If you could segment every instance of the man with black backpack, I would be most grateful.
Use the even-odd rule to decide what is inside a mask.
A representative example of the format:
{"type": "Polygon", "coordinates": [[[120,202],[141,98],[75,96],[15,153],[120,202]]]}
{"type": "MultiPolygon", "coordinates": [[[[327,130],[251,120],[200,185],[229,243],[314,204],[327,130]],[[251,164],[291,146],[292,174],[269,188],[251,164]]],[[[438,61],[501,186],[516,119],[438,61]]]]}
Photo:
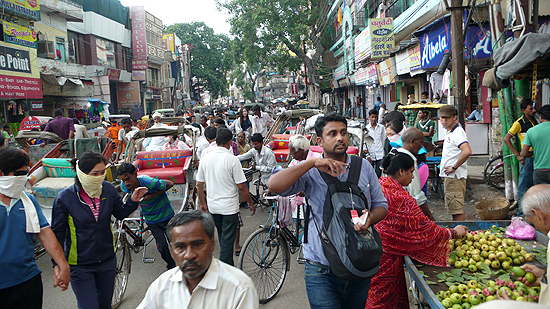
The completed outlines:
{"type": "Polygon", "coordinates": [[[339,308],[352,309],[365,307],[371,278],[378,272],[382,250],[380,238],[373,225],[383,219],[387,212],[387,203],[382,193],[378,178],[369,162],[356,156],[347,155],[348,142],[347,121],[343,116],[335,113],[328,113],[323,117],[319,117],[315,124],[318,144],[323,147],[323,158],[310,159],[273,175],[268,182],[269,191],[286,197],[304,190],[309,205],[307,208],[304,240],[305,276],[306,287],[311,308],[339,308]]]}

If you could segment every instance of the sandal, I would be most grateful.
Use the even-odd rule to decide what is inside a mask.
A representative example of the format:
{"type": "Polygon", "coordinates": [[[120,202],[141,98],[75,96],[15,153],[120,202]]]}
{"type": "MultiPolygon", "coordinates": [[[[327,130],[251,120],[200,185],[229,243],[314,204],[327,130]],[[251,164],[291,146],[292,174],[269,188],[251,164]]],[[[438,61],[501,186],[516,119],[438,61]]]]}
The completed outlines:
{"type": "Polygon", "coordinates": [[[240,255],[242,248],[238,250],[235,250],[235,255],[238,256],[240,255]]]}

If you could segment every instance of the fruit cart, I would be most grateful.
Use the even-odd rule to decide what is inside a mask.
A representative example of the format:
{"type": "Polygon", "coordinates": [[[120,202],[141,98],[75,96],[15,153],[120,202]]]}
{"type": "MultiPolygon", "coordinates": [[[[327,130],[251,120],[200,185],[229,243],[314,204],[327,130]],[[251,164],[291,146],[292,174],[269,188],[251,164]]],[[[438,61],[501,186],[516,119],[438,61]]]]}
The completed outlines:
{"type": "MultiPolygon", "coordinates": [[[[452,271],[455,267],[438,267],[422,265],[408,257],[405,257],[405,266],[408,273],[408,278],[415,304],[420,304],[419,308],[433,308],[444,309],[450,307],[445,307],[436,295],[437,290],[441,290],[442,283],[438,283],[436,275],[440,273],[452,271]]],[[[444,221],[436,222],[438,225],[452,228],[459,224],[468,227],[471,231],[480,230],[485,230],[490,229],[495,226],[501,228],[508,226],[512,222],[503,220],[501,221],[482,221],[448,222],[444,221]]],[[[547,236],[537,231],[536,239],[530,241],[520,240],[515,240],[528,252],[544,252],[549,240],[547,236]]],[[[546,267],[540,259],[536,258],[529,263],[534,264],[539,267],[546,267]]]]}

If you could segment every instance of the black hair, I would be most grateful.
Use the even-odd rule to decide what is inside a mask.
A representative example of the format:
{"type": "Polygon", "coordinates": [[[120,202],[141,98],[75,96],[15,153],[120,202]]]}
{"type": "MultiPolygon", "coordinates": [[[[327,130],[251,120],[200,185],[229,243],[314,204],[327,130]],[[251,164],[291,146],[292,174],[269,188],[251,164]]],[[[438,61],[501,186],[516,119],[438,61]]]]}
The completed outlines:
{"type": "Polygon", "coordinates": [[[317,136],[322,138],[322,135],[324,128],[328,122],[334,121],[343,123],[347,126],[347,121],[345,117],[340,114],[333,112],[329,112],[331,113],[328,113],[323,116],[318,117],[316,121],[314,126],[317,136]]]}
{"type": "Polygon", "coordinates": [[[408,170],[414,167],[414,160],[407,154],[399,152],[395,149],[390,151],[387,155],[383,157],[381,164],[385,174],[390,175],[394,175],[401,170],[408,170]]]}
{"type": "Polygon", "coordinates": [[[403,129],[403,122],[399,120],[395,119],[388,123],[389,124],[385,127],[389,128],[388,127],[392,129],[396,134],[399,134],[403,129]]]}
{"type": "Polygon", "coordinates": [[[521,104],[520,105],[521,110],[522,110],[526,109],[530,104],[532,107],[533,103],[533,102],[528,100],[523,100],[521,104]]]}
{"type": "Polygon", "coordinates": [[[214,120],[214,123],[221,125],[225,125],[225,121],[223,119],[219,118],[218,118],[214,120]]]}
{"type": "Polygon", "coordinates": [[[3,125],[3,129],[5,130],[8,129],[9,131],[10,127],[9,125],[3,125]]]}
{"type": "Polygon", "coordinates": [[[46,127],[46,124],[41,124],[40,127],[40,131],[44,131],[46,127]]]}
{"type": "Polygon", "coordinates": [[[382,123],[385,125],[389,123],[393,120],[399,120],[402,122],[406,121],[405,120],[405,117],[403,113],[397,111],[393,111],[384,116],[382,123]]]}
{"type": "Polygon", "coordinates": [[[207,117],[203,115],[203,116],[200,117],[201,120],[204,120],[202,119],[207,120],[207,117]]]}
{"type": "Polygon", "coordinates": [[[72,118],[73,124],[80,124],[79,120],[76,118],[72,118]]]}
{"type": "Polygon", "coordinates": [[[369,110],[369,114],[368,112],[369,118],[371,115],[375,115],[378,116],[378,111],[376,109],[373,109],[369,110]]]}
{"type": "Polygon", "coordinates": [[[263,143],[264,138],[263,137],[260,133],[256,133],[252,135],[250,139],[251,142],[256,142],[263,143]]]}
{"type": "Polygon", "coordinates": [[[426,91],[425,91],[420,94],[422,95],[426,95],[427,96],[430,94],[426,91]]]}
{"type": "Polygon", "coordinates": [[[550,105],[546,105],[537,110],[537,112],[541,117],[541,118],[546,120],[550,120],[550,105]]]}
{"type": "Polygon", "coordinates": [[[118,167],[117,171],[119,175],[132,174],[134,174],[136,170],[135,166],[133,164],[127,163],[123,163],[118,167]]]}
{"type": "Polygon", "coordinates": [[[213,140],[216,139],[217,130],[216,128],[212,126],[208,126],[204,131],[204,133],[205,137],[209,140],[213,140]]]}
{"type": "Polygon", "coordinates": [[[199,124],[195,122],[191,123],[190,125],[200,130],[201,127],[200,124],[199,124]]]}
{"type": "Polygon", "coordinates": [[[398,111],[400,105],[401,107],[403,104],[399,102],[395,105],[394,110],[394,111],[398,111]]]}
{"type": "Polygon", "coordinates": [[[381,97],[377,97],[377,101],[381,101],[381,97]]]}
{"type": "Polygon", "coordinates": [[[11,147],[2,147],[0,150],[0,169],[5,176],[25,166],[29,166],[30,162],[29,156],[24,151],[11,147]]]}
{"type": "Polygon", "coordinates": [[[215,224],[213,219],[211,215],[200,210],[192,210],[190,211],[184,211],[176,214],[171,218],[166,227],[166,231],[169,241],[173,240],[172,239],[172,231],[174,227],[186,225],[196,220],[200,220],[202,223],[206,233],[208,237],[213,238],[215,230],[215,224]]]}
{"type": "Polygon", "coordinates": [[[54,117],[61,116],[63,115],[63,111],[60,109],[55,109],[54,112],[54,117]]]}
{"type": "Polygon", "coordinates": [[[129,118],[123,118],[120,122],[121,125],[123,125],[127,124],[132,125],[131,119],[129,118]]]}
{"type": "Polygon", "coordinates": [[[232,131],[227,128],[223,127],[219,127],[216,134],[216,143],[218,146],[222,146],[226,144],[232,140],[233,136],[232,131]]]}
{"type": "Polygon", "coordinates": [[[261,106],[258,104],[257,104],[253,106],[252,109],[254,111],[261,111],[261,106]]]}
{"type": "MultiPolygon", "coordinates": [[[[102,163],[107,164],[107,160],[101,153],[94,151],[85,151],[79,159],[74,158],[71,162],[72,168],[76,171],[77,164],[80,169],[83,173],[88,174],[97,164],[102,163]]],[[[81,184],[77,176],[75,176],[75,183],[81,188],[81,184]]]]}
{"type": "Polygon", "coordinates": [[[238,118],[240,122],[241,128],[245,127],[244,126],[245,120],[244,114],[243,116],[243,111],[246,109],[247,111],[247,119],[248,117],[248,109],[246,108],[244,107],[240,109],[238,113],[238,118]]]}

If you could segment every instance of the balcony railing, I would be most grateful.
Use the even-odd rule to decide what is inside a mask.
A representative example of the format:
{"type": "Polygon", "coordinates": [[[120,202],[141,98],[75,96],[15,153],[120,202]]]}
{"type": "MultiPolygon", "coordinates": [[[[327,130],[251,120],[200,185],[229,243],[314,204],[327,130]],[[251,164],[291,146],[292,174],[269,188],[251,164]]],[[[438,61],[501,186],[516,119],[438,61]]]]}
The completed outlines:
{"type": "Polygon", "coordinates": [[[396,0],[391,3],[390,7],[386,9],[385,13],[385,17],[391,17],[395,18],[404,12],[411,6],[415,3],[415,0],[396,0]]]}

